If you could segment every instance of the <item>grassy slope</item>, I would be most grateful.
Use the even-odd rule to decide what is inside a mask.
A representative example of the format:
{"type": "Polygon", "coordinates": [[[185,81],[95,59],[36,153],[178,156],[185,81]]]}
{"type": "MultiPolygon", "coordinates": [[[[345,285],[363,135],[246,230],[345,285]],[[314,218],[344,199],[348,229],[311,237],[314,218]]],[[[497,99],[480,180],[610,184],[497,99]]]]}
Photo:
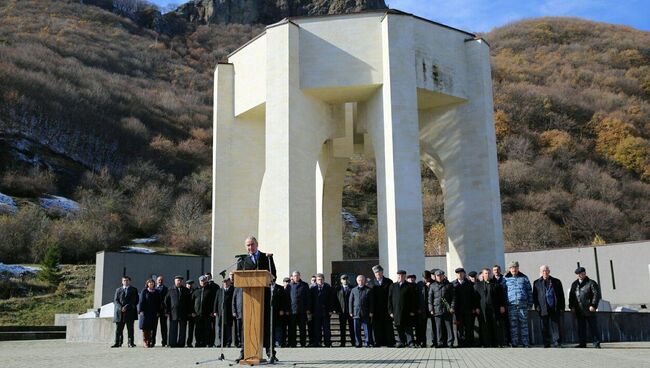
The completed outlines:
{"type": "Polygon", "coordinates": [[[87,309],[92,308],[95,266],[91,265],[62,265],[64,279],[61,287],[57,289],[51,288],[43,290],[43,285],[37,281],[31,280],[21,284],[25,286],[32,286],[35,295],[30,295],[26,297],[15,297],[0,301],[0,325],[23,326],[39,326],[54,325],[54,315],[58,313],[84,313],[87,309]]]}

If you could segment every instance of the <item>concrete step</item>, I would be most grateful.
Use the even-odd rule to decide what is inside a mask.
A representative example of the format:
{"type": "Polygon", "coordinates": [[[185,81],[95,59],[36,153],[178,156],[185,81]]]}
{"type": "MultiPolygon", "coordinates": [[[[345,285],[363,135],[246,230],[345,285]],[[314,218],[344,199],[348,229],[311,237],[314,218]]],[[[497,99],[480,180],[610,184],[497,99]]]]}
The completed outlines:
{"type": "Polygon", "coordinates": [[[25,340],[63,339],[65,339],[66,335],[66,326],[0,326],[0,341],[25,340]]]}

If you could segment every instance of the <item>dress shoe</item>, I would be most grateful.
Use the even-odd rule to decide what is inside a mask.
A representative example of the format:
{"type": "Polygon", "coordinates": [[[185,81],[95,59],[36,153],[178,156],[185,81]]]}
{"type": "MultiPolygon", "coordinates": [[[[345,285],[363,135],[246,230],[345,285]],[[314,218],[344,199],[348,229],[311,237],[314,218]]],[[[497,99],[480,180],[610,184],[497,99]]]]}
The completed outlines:
{"type": "Polygon", "coordinates": [[[595,348],[600,349],[601,347],[600,343],[596,343],[592,346],[595,348]]]}
{"type": "Polygon", "coordinates": [[[112,345],[111,348],[117,348],[121,347],[121,344],[118,344],[116,343],[112,345]]]}
{"type": "Polygon", "coordinates": [[[586,348],[586,344],[579,344],[574,347],[576,348],[586,348]]]}

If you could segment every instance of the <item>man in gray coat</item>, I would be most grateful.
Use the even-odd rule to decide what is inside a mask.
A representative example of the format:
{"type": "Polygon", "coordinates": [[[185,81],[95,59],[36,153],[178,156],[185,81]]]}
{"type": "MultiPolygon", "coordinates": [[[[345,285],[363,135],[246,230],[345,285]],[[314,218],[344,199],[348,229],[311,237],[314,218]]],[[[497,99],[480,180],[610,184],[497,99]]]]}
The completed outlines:
{"type": "MultiPolygon", "coordinates": [[[[236,347],[241,348],[243,339],[242,340],[243,326],[242,320],[243,314],[243,289],[235,287],[234,290],[232,300],[232,312],[234,323],[234,342],[236,347]]],[[[235,275],[231,271],[230,276],[234,283],[234,279],[235,275]]]]}
{"type": "Polygon", "coordinates": [[[138,313],[136,308],[139,301],[139,297],[138,290],[134,287],[130,285],[131,278],[128,276],[122,276],[122,286],[116,289],[114,300],[114,316],[113,320],[116,324],[115,344],[110,347],[114,348],[121,347],[123,343],[123,332],[125,325],[127,326],[128,347],[135,347],[134,340],[134,322],[137,318],[138,313]]]}
{"type": "Polygon", "coordinates": [[[356,279],[357,283],[357,287],[353,288],[350,294],[349,303],[349,308],[350,314],[354,321],[353,321],[355,341],[355,346],[358,348],[362,346],[361,333],[362,327],[364,334],[366,347],[372,347],[374,344],[370,319],[372,317],[372,313],[370,313],[369,296],[369,289],[366,285],[366,277],[363,275],[358,275],[356,279]]]}

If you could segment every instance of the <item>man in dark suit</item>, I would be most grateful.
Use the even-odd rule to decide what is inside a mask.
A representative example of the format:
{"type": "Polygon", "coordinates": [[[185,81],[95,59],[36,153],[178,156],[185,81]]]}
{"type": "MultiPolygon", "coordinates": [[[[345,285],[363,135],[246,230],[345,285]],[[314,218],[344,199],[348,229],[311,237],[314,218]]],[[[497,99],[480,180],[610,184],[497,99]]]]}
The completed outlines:
{"type": "Polygon", "coordinates": [[[311,300],[311,307],[313,323],[313,345],[317,347],[321,347],[321,336],[325,347],[331,347],[331,340],[330,317],[335,308],[332,289],[331,289],[330,285],[324,282],[324,276],[321,272],[316,275],[316,284],[310,288],[311,300]]]}
{"type": "Polygon", "coordinates": [[[533,303],[540,316],[542,323],[542,332],[544,343],[544,347],[551,347],[549,346],[559,347],[562,342],[562,329],[561,324],[562,314],[565,309],[565,298],[562,284],[560,280],[551,276],[549,266],[545,265],[540,267],[541,277],[533,282],[533,303]]]}
{"type": "MultiPolygon", "coordinates": [[[[497,318],[497,323],[496,327],[497,331],[497,345],[500,347],[510,344],[510,337],[509,318],[507,310],[507,302],[505,306],[506,310],[505,314],[500,314],[497,318]]],[[[492,268],[492,273],[493,275],[491,281],[499,285],[503,294],[505,299],[506,293],[506,283],[505,276],[501,272],[501,267],[498,265],[494,265],[492,268]]]]}
{"type": "MultiPolygon", "coordinates": [[[[248,254],[237,263],[237,270],[266,270],[270,272],[275,280],[276,277],[276,268],[271,254],[267,254],[259,250],[257,240],[254,236],[250,236],[245,239],[245,244],[248,254]]],[[[265,289],[264,296],[264,331],[263,344],[266,349],[267,356],[274,362],[276,359],[275,347],[269,345],[270,336],[273,329],[270,325],[270,310],[271,302],[270,287],[265,289]]],[[[244,351],[242,346],[239,357],[236,361],[238,362],[245,357],[243,355],[244,351]]]]}
{"type": "Polygon", "coordinates": [[[220,345],[226,347],[230,347],[232,343],[232,327],[233,323],[232,310],[232,301],[234,293],[234,288],[230,279],[226,277],[223,281],[221,289],[217,291],[215,302],[215,307],[217,318],[217,331],[220,345]]]}
{"type": "Polygon", "coordinates": [[[306,347],[307,343],[306,329],[307,317],[307,313],[309,312],[310,304],[309,285],[305,282],[301,280],[301,275],[299,271],[293,271],[292,276],[292,281],[289,287],[290,307],[289,331],[288,335],[289,339],[289,347],[297,347],[296,334],[296,328],[298,328],[300,333],[300,342],[302,347],[306,347]]]}
{"type": "Polygon", "coordinates": [[[474,288],[478,302],[478,308],[476,311],[479,317],[479,334],[482,347],[497,347],[499,343],[497,325],[497,321],[500,315],[504,315],[506,311],[505,308],[505,298],[503,290],[499,284],[491,280],[490,275],[490,269],[484,268],[481,272],[481,280],[475,283],[474,288]]]}
{"type": "Polygon", "coordinates": [[[370,288],[370,315],[372,323],[372,328],[374,335],[375,346],[387,346],[391,347],[395,345],[394,337],[393,324],[388,311],[388,295],[390,287],[393,281],[383,275],[383,269],[380,265],[376,265],[372,268],[375,278],[368,285],[370,288]]]}
{"type": "MultiPolygon", "coordinates": [[[[216,315],[211,316],[210,319],[208,334],[207,343],[207,347],[215,347],[217,331],[218,327],[217,326],[217,320],[216,315]]],[[[214,281],[211,273],[206,271],[205,275],[208,279],[207,287],[211,289],[216,298],[217,295],[220,288],[214,281]]]]}
{"type": "Polygon", "coordinates": [[[168,342],[170,347],[183,347],[185,343],[185,336],[187,320],[191,313],[191,298],[190,289],[183,286],[183,277],[179,276],[175,276],[174,281],[174,287],[169,289],[164,300],[165,312],[169,322],[169,335],[168,342]]]}
{"type": "Polygon", "coordinates": [[[340,278],[340,285],[336,288],[337,306],[337,311],[339,318],[341,348],[346,346],[346,330],[349,331],[351,345],[354,346],[355,342],[353,324],[353,319],[350,313],[349,306],[349,300],[352,289],[349,284],[347,275],[343,274],[340,278]]]}
{"type": "MultiPolygon", "coordinates": [[[[159,316],[158,321],[160,325],[161,337],[162,346],[164,347],[167,346],[168,328],[167,323],[167,319],[164,313],[164,310],[162,310],[159,316]]],[[[156,285],[155,289],[160,293],[161,300],[165,301],[164,300],[168,291],[167,285],[164,285],[164,277],[161,275],[156,278],[156,285]]],[[[157,328],[154,328],[151,338],[152,345],[155,345],[156,342],[157,328]]]]}
{"type": "Polygon", "coordinates": [[[138,290],[134,287],[130,285],[131,278],[125,275],[122,279],[122,286],[116,289],[114,300],[114,316],[113,320],[116,324],[115,344],[111,346],[112,348],[121,347],[123,343],[123,332],[125,325],[127,326],[128,347],[135,347],[134,340],[134,322],[137,318],[137,305],[139,301],[139,297],[138,290]]]}
{"type": "Polygon", "coordinates": [[[475,297],[474,285],[470,280],[466,278],[465,270],[462,268],[457,268],[455,271],[457,278],[452,283],[454,288],[456,305],[455,310],[455,314],[457,330],[458,347],[474,347],[474,314],[477,306],[475,297]]]}
{"type": "MultiPolygon", "coordinates": [[[[194,319],[190,316],[192,315],[188,315],[187,324],[187,335],[186,333],[187,339],[186,346],[189,347],[193,347],[194,330],[195,326],[194,319]]],[[[194,288],[194,281],[192,280],[187,280],[186,283],[186,288],[188,289],[190,297],[192,295],[194,288]]]]}
{"type": "Polygon", "coordinates": [[[417,296],[414,285],[406,281],[406,270],[398,270],[396,280],[391,286],[389,290],[388,301],[388,311],[393,321],[399,337],[399,341],[396,346],[401,347],[407,346],[414,347],[412,324],[412,320],[417,310],[417,296]]]}

